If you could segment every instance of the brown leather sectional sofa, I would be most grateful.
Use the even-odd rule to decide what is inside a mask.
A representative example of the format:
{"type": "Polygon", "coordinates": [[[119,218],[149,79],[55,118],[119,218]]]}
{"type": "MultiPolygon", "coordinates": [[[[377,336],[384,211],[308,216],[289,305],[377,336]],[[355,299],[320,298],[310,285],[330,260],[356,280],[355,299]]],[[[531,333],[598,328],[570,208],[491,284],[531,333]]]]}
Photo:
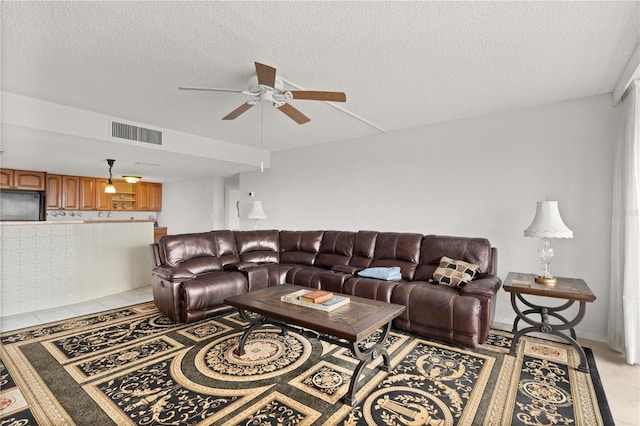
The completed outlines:
{"type": "Polygon", "coordinates": [[[495,309],[495,297],[502,283],[496,275],[497,252],[486,239],[373,231],[300,231],[272,230],[238,231],[221,230],[208,232],[165,236],[156,244],[151,245],[155,264],[152,283],[154,301],[160,311],[176,321],[190,323],[234,309],[224,303],[225,298],[252,290],[288,283],[405,305],[407,310],[393,322],[395,327],[421,335],[474,348],[487,338],[495,309]],[[430,281],[443,256],[479,265],[480,276],[459,289],[430,281]],[[357,272],[370,267],[400,267],[402,279],[397,281],[360,277],[357,272]]]}

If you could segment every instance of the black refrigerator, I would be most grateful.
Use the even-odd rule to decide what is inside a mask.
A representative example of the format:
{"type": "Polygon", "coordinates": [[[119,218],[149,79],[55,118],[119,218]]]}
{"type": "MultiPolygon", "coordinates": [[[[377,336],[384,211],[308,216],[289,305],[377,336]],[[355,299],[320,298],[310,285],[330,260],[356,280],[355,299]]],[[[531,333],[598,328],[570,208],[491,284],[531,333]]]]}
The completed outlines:
{"type": "Polygon", "coordinates": [[[38,191],[4,190],[0,190],[0,221],[43,221],[46,219],[45,200],[45,193],[38,191]]]}

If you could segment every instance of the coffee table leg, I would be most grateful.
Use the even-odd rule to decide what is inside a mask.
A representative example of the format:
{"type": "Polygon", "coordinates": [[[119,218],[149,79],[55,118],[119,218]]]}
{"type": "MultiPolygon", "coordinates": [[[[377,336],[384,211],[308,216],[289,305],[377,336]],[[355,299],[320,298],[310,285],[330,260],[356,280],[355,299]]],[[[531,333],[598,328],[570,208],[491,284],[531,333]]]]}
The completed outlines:
{"type": "Polygon", "coordinates": [[[381,356],[383,357],[383,365],[388,373],[391,369],[390,360],[387,350],[384,348],[391,326],[391,321],[384,326],[381,337],[369,348],[363,351],[361,351],[357,342],[352,343],[350,348],[352,352],[360,361],[354,370],[347,393],[344,397],[344,402],[349,405],[354,406],[357,404],[357,399],[355,395],[360,375],[367,364],[381,356]]]}
{"type": "Polygon", "coordinates": [[[250,317],[244,309],[239,309],[239,313],[242,319],[250,324],[248,328],[244,332],[240,339],[238,348],[233,352],[240,356],[245,355],[244,347],[247,339],[251,332],[256,328],[263,325],[264,321],[255,319],[250,317]]]}

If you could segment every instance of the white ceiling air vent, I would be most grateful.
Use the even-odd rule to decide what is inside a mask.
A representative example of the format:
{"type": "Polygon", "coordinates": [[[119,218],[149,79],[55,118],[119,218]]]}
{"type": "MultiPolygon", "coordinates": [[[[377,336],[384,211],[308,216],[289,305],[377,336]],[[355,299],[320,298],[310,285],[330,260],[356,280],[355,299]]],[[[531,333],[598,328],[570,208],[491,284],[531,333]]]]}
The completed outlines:
{"type": "Polygon", "coordinates": [[[151,129],[114,121],[111,121],[111,136],[115,138],[125,139],[158,145],[162,145],[162,131],[151,129]]]}

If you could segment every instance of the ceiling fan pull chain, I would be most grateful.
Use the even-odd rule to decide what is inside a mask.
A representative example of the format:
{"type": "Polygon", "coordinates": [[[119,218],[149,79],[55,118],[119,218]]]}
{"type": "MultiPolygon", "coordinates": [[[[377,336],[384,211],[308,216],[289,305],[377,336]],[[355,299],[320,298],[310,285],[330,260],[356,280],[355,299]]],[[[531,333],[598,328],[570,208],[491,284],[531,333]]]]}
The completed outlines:
{"type": "Polygon", "coordinates": [[[260,153],[261,157],[260,168],[262,174],[264,171],[264,144],[263,140],[264,130],[264,103],[261,103],[261,129],[260,146],[261,151],[260,153]]]}

